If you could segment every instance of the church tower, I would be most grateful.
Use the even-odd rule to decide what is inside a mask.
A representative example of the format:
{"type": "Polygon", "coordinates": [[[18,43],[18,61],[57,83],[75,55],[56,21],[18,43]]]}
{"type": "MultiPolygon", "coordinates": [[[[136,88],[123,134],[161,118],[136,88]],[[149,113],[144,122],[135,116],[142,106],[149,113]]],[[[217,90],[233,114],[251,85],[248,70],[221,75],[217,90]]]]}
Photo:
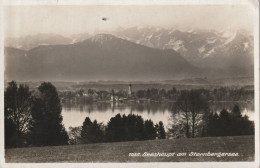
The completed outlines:
{"type": "Polygon", "coordinates": [[[131,97],[132,94],[132,84],[129,84],[129,88],[128,93],[131,97]]]}

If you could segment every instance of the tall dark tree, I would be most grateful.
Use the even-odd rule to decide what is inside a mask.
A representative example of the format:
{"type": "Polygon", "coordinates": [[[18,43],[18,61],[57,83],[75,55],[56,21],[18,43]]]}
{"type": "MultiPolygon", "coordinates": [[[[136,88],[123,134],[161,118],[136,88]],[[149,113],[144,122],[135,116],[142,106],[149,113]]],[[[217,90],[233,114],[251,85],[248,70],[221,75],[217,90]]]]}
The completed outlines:
{"type": "Polygon", "coordinates": [[[81,138],[83,143],[87,143],[89,142],[88,137],[88,135],[90,131],[92,124],[92,123],[89,117],[86,117],[83,123],[83,125],[81,129],[81,138]]]}
{"type": "Polygon", "coordinates": [[[5,117],[4,121],[5,135],[4,133],[5,141],[5,148],[16,147],[22,146],[20,145],[22,144],[20,138],[21,140],[21,138],[17,136],[16,129],[16,127],[14,123],[11,119],[5,117]]]}
{"type": "Polygon", "coordinates": [[[238,105],[235,105],[232,110],[231,113],[232,124],[230,126],[232,131],[232,135],[250,135],[254,134],[254,123],[250,121],[249,120],[247,116],[242,116],[240,109],[238,105]]]}
{"type": "Polygon", "coordinates": [[[144,139],[147,140],[151,140],[156,138],[156,130],[154,126],[154,123],[150,120],[146,120],[144,124],[144,139]]]}
{"type": "Polygon", "coordinates": [[[8,86],[5,91],[4,96],[4,111],[5,117],[4,115],[5,123],[5,146],[8,147],[18,147],[24,145],[25,141],[25,135],[28,131],[28,124],[31,118],[31,100],[32,102],[31,92],[29,91],[29,87],[25,85],[21,85],[17,86],[16,82],[12,81],[12,82],[8,83],[8,86]]]}
{"type": "Polygon", "coordinates": [[[225,109],[223,109],[220,113],[220,126],[219,124],[220,130],[220,135],[225,136],[230,135],[232,132],[232,130],[231,130],[229,125],[231,125],[231,117],[227,110],[225,109]]]}
{"type": "Polygon", "coordinates": [[[210,113],[209,115],[205,116],[205,125],[203,129],[203,135],[201,136],[220,136],[220,119],[218,114],[216,113],[210,113]]]}
{"type": "Polygon", "coordinates": [[[98,123],[97,120],[94,120],[92,124],[91,135],[90,133],[91,137],[91,142],[94,143],[102,142],[104,139],[104,134],[101,128],[102,128],[102,123],[98,123]]]}
{"type": "Polygon", "coordinates": [[[127,141],[139,140],[143,140],[145,135],[144,130],[144,122],[142,117],[137,115],[131,114],[130,114],[127,116],[123,115],[122,118],[120,114],[115,115],[117,116],[111,118],[107,125],[105,133],[106,137],[106,141],[112,142],[127,141]]]}
{"type": "Polygon", "coordinates": [[[32,111],[32,116],[31,129],[30,127],[31,132],[31,136],[32,144],[39,146],[64,145],[68,143],[68,136],[66,131],[63,125],[62,124],[62,120],[61,111],[62,109],[59,97],[56,88],[52,84],[48,82],[44,82],[39,86],[38,91],[36,95],[36,97],[33,102],[32,111]]]}
{"type": "Polygon", "coordinates": [[[135,139],[133,140],[143,140],[144,130],[144,121],[142,117],[138,115],[136,116],[135,127],[135,132],[134,130],[135,134],[135,139]]]}
{"type": "Polygon", "coordinates": [[[241,121],[240,124],[240,128],[241,130],[239,131],[239,135],[254,135],[255,131],[255,129],[254,122],[249,120],[248,116],[244,115],[246,116],[243,116],[241,121]]]}
{"type": "Polygon", "coordinates": [[[158,125],[157,131],[158,137],[158,139],[165,139],[166,137],[166,135],[163,123],[161,120],[158,125]]]}
{"type": "Polygon", "coordinates": [[[235,105],[233,108],[232,113],[235,118],[241,118],[242,116],[240,109],[238,105],[235,105]]]}
{"type": "Polygon", "coordinates": [[[107,125],[106,129],[105,134],[106,141],[113,142],[125,141],[124,140],[124,135],[125,137],[124,130],[124,126],[121,115],[119,114],[115,115],[117,116],[111,118],[107,125]]]}
{"type": "Polygon", "coordinates": [[[82,143],[93,143],[102,142],[103,140],[103,133],[101,129],[101,124],[97,123],[97,121],[95,120],[92,122],[89,117],[86,117],[84,122],[83,123],[81,134],[81,137],[82,143]]]}
{"type": "Polygon", "coordinates": [[[124,115],[122,119],[122,123],[123,123],[122,127],[124,127],[124,131],[123,135],[125,135],[123,139],[125,141],[142,140],[143,138],[143,131],[144,126],[143,119],[142,120],[141,116],[135,115],[131,115],[131,114],[127,116],[124,115]]]}

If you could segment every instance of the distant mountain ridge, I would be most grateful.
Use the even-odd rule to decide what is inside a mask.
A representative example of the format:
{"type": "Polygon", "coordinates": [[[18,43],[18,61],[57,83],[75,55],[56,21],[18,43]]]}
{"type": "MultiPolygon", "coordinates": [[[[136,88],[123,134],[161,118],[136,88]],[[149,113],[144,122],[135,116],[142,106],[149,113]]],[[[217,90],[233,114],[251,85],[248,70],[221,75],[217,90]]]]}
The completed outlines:
{"type": "Polygon", "coordinates": [[[37,47],[41,45],[52,45],[63,44],[67,44],[71,43],[71,39],[60,35],[54,34],[49,34],[41,33],[39,34],[33,35],[29,35],[24,37],[18,38],[6,38],[5,41],[5,46],[10,47],[16,48],[24,50],[29,50],[33,48],[37,47]]]}
{"type": "Polygon", "coordinates": [[[187,61],[178,53],[173,50],[166,50],[156,49],[137,44],[108,34],[98,34],[84,41],[72,44],[60,45],[41,45],[30,50],[26,51],[13,48],[6,48],[5,53],[6,66],[5,69],[5,79],[28,80],[63,80],[67,81],[74,80],[128,80],[159,80],[180,78],[197,76],[201,74],[200,69],[192,65],[187,61]]]}
{"type": "MultiPolygon", "coordinates": [[[[212,30],[203,30],[193,29],[184,31],[172,28],[167,29],[152,27],[133,27],[124,29],[122,28],[112,32],[107,32],[121,38],[135,43],[153,48],[164,49],[171,49],[176,51],[182,55],[185,59],[195,66],[202,68],[210,75],[222,74],[228,76],[253,76],[254,56],[254,48],[253,35],[243,30],[238,30],[224,29],[220,31],[212,30]]],[[[42,45],[60,45],[75,44],[90,38],[94,35],[87,33],[73,35],[69,38],[51,34],[39,34],[34,36],[30,36],[20,39],[7,39],[5,45],[26,50],[42,45]]]]}
{"type": "Polygon", "coordinates": [[[188,31],[181,31],[173,28],[171,29],[156,28],[152,27],[146,27],[140,28],[132,27],[134,28],[124,29],[116,33],[118,36],[140,44],[154,48],[165,49],[172,49],[178,52],[184,56],[188,61],[197,66],[203,67],[224,68],[235,66],[246,68],[248,68],[253,65],[253,50],[254,45],[253,40],[253,36],[249,33],[242,30],[238,31],[228,29],[220,31],[210,30],[198,30],[192,29],[188,31]]]}

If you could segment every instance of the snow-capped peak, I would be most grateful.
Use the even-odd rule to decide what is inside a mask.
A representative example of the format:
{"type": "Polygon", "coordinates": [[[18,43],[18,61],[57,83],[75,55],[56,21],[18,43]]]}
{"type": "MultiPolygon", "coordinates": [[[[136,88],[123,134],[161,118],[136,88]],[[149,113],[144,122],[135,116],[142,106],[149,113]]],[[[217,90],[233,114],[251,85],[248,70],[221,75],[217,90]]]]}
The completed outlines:
{"type": "Polygon", "coordinates": [[[98,34],[93,37],[91,39],[92,42],[99,43],[103,44],[105,41],[108,41],[115,38],[115,36],[106,34],[98,34]]]}
{"type": "Polygon", "coordinates": [[[73,39],[71,43],[72,44],[76,43],[78,40],[77,36],[76,38],[73,39]]]}
{"type": "Polygon", "coordinates": [[[193,30],[195,29],[191,29],[187,31],[188,33],[197,34],[197,31],[193,30]]]}
{"type": "Polygon", "coordinates": [[[237,33],[234,33],[232,36],[228,37],[225,43],[224,42],[225,45],[229,43],[235,38],[237,33]]]}
{"type": "Polygon", "coordinates": [[[225,29],[227,30],[222,30],[220,33],[223,38],[229,38],[235,35],[233,34],[236,34],[236,31],[229,29],[225,29]]]}
{"type": "Polygon", "coordinates": [[[191,29],[186,32],[190,33],[194,32],[194,29],[191,29]]]}
{"type": "Polygon", "coordinates": [[[172,34],[175,30],[176,32],[176,30],[177,29],[173,28],[169,30],[168,34],[172,34]]]}

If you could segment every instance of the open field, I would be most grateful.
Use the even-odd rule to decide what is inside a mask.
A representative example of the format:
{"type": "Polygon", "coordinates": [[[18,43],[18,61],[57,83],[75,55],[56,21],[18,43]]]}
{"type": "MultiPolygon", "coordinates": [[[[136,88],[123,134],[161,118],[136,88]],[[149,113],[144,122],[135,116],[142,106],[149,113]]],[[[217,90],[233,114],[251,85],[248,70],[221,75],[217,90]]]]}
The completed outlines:
{"type": "Polygon", "coordinates": [[[211,137],[188,139],[160,140],[138,141],[127,142],[107,143],[76,145],[65,146],[43,147],[35,147],[25,148],[7,149],[5,153],[6,162],[164,162],[203,161],[254,161],[254,136],[237,136],[235,137],[211,137]],[[189,156],[190,152],[205,153],[211,152],[212,153],[220,152],[225,153],[239,153],[239,156],[227,156],[223,157],[209,156],[189,156]],[[150,156],[129,156],[129,153],[141,153],[141,155],[146,152],[151,153],[171,153],[175,152],[174,156],[167,157],[163,156],[159,157],[150,156]],[[182,153],[186,152],[187,156],[177,156],[175,155],[180,152],[182,153]]]}

